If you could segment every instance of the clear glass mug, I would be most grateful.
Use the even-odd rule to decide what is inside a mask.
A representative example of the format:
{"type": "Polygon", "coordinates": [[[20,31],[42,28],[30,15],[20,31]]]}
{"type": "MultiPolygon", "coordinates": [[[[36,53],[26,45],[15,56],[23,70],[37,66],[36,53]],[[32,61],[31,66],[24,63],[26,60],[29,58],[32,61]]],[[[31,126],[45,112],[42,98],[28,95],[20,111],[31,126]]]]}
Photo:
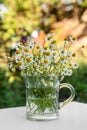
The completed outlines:
{"type": "Polygon", "coordinates": [[[59,109],[60,109],[66,105],[68,103],[72,101],[75,95],[75,91],[72,85],[71,85],[67,83],[62,83],[61,85],[57,76],[25,76],[24,79],[25,79],[26,91],[26,118],[29,120],[48,120],[57,119],[59,116],[59,109]],[[65,87],[68,88],[71,92],[71,94],[69,98],[60,104],[59,101],[59,90],[65,87]]]}

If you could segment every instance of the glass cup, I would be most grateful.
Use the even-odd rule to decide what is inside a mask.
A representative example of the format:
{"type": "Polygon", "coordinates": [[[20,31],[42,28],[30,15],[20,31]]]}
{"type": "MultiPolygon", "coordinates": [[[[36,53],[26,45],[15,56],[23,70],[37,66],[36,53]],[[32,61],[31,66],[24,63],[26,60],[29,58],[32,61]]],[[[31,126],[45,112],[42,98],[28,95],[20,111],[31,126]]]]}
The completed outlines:
{"type": "Polygon", "coordinates": [[[62,85],[59,81],[58,77],[56,76],[46,76],[40,75],[42,76],[26,76],[24,77],[25,81],[26,89],[26,118],[29,120],[41,120],[39,121],[48,120],[57,119],[59,116],[59,109],[60,109],[66,105],[68,103],[72,101],[75,95],[75,91],[73,87],[71,87],[73,86],[67,83],[62,83],[62,85]],[[64,88],[64,87],[68,88],[70,90],[71,94],[69,98],[60,104],[59,101],[59,93],[60,89],[64,88]]]}

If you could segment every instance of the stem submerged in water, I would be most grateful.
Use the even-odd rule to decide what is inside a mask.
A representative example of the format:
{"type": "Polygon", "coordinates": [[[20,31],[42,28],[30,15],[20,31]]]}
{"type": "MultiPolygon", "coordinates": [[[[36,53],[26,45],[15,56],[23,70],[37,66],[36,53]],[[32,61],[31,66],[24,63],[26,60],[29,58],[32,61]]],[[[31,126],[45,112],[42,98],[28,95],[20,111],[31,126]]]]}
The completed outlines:
{"type": "Polygon", "coordinates": [[[33,114],[42,113],[40,114],[48,113],[52,113],[57,111],[58,107],[58,95],[57,88],[55,86],[57,82],[57,78],[55,81],[55,79],[51,79],[51,78],[47,76],[46,78],[46,76],[40,77],[33,77],[35,76],[31,77],[27,80],[26,81],[30,82],[26,84],[28,84],[31,85],[27,87],[27,92],[26,90],[27,97],[26,97],[27,99],[26,100],[28,105],[27,106],[28,111],[33,114]],[[51,83],[53,84],[48,84],[51,83]]]}

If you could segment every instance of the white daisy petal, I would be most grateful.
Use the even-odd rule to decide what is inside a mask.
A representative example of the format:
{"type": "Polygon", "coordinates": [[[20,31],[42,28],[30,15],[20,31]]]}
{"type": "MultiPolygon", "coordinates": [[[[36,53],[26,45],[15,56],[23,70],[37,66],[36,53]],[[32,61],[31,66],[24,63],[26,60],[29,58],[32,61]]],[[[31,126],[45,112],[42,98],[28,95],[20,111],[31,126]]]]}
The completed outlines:
{"type": "Polygon", "coordinates": [[[72,67],[75,69],[77,69],[79,65],[79,64],[75,62],[75,63],[72,64],[72,67]]]}

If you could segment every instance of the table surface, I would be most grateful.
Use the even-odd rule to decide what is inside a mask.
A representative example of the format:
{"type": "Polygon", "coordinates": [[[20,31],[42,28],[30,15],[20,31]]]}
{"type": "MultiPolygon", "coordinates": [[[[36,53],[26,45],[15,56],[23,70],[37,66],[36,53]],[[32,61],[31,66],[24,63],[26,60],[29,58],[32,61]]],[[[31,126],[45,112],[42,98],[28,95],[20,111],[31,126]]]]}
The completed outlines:
{"type": "Polygon", "coordinates": [[[55,120],[47,121],[30,121],[26,119],[26,107],[20,107],[4,109],[0,109],[0,130],[87,130],[87,104],[75,102],[71,102],[59,111],[59,119],[55,120]]]}

